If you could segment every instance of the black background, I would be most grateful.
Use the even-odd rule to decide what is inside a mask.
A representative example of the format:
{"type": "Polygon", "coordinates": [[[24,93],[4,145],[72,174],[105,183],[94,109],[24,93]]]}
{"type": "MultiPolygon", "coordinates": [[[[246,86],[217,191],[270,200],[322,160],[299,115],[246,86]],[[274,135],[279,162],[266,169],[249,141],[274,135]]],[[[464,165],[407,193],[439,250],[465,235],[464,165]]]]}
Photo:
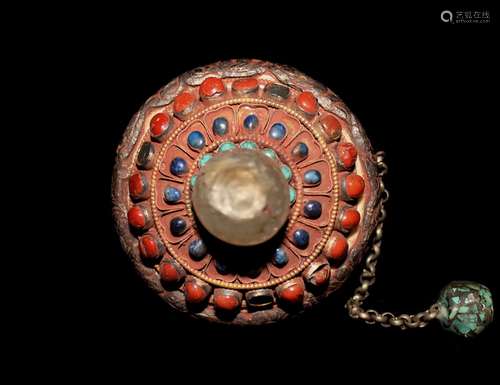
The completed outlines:
{"type": "Polygon", "coordinates": [[[255,5],[236,11],[222,11],[222,4],[193,15],[193,9],[166,10],[137,9],[135,16],[96,12],[80,21],[64,21],[75,34],[70,47],[61,45],[58,76],[69,85],[76,99],[69,98],[72,120],[84,134],[75,141],[74,165],[79,166],[80,176],[72,181],[82,196],[75,223],[84,241],[72,254],[77,263],[62,305],[72,317],[57,329],[66,346],[82,354],[84,363],[109,367],[116,358],[122,371],[139,360],[148,363],[152,372],[176,368],[177,362],[191,363],[194,369],[209,364],[215,377],[221,368],[239,370],[253,377],[268,369],[325,375],[344,368],[344,362],[359,363],[360,374],[375,360],[389,379],[396,362],[407,362],[417,374],[426,375],[432,367],[441,365],[447,371],[458,370],[442,360],[471,363],[472,370],[486,370],[498,349],[498,329],[495,324],[476,339],[466,340],[442,331],[437,322],[422,330],[401,331],[372,326],[348,318],[344,305],[357,284],[359,271],[355,272],[345,287],[320,306],[299,319],[270,327],[236,329],[224,328],[179,318],[148,290],[134,272],[120,246],[111,218],[110,185],[115,149],[129,120],[147,98],[176,76],[198,66],[229,58],[255,58],[291,65],[331,88],[359,118],[376,150],[385,150],[389,172],[385,183],[391,193],[377,281],[365,306],[383,311],[417,313],[431,304],[449,280],[466,279],[487,284],[498,299],[497,226],[491,222],[499,213],[497,202],[497,129],[498,45],[495,10],[478,4],[450,9],[490,10],[492,21],[486,25],[450,25],[440,22],[439,13],[448,7],[369,8],[350,11],[325,6],[290,5],[267,13],[255,5]],[[487,362],[481,367],[476,359],[485,354],[487,362]]]}

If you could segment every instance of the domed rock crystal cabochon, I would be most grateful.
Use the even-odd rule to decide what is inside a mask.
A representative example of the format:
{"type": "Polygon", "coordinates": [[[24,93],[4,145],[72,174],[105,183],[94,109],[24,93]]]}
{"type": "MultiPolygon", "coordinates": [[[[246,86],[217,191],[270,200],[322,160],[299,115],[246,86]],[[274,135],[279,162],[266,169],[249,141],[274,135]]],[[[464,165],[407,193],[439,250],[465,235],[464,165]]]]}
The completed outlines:
{"type": "Polygon", "coordinates": [[[240,246],[247,246],[260,244],[272,238],[282,227],[287,220],[289,209],[289,190],[287,182],[276,163],[268,157],[257,151],[241,149],[221,153],[204,167],[197,178],[193,191],[193,208],[202,225],[215,237],[230,244],[240,246]]]}

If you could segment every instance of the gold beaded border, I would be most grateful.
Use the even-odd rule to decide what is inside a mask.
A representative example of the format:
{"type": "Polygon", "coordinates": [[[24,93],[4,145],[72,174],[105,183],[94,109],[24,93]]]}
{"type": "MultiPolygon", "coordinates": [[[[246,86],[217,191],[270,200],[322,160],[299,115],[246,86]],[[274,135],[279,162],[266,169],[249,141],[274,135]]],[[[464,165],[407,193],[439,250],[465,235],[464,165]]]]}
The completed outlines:
{"type": "Polygon", "coordinates": [[[199,162],[204,155],[214,152],[221,144],[228,142],[241,143],[245,141],[252,141],[265,148],[270,148],[277,153],[283,163],[284,163],[291,169],[297,195],[296,198],[294,207],[290,216],[286,230],[288,231],[298,219],[300,210],[300,205],[297,203],[302,201],[303,197],[303,185],[299,175],[298,167],[296,165],[287,154],[274,144],[267,140],[260,139],[254,135],[231,135],[217,140],[198,154],[185,180],[184,185],[186,208],[189,217],[194,223],[194,217],[192,209],[191,194],[191,179],[194,175],[199,163],[199,162]]]}
{"type": "Polygon", "coordinates": [[[247,290],[265,288],[278,285],[292,278],[297,275],[302,271],[320,254],[334,228],[335,222],[337,216],[339,203],[339,183],[335,160],[326,143],[321,135],[311,123],[298,112],[287,106],[274,101],[261,98],[242,97],[229,99],[212,105],[198,112],[185,121],[174,131],[169,135],[167,140],[162,146],[154,167],[152,172],[151,185],[151,199],[152,211],[155,224],[158,229],[162,227],[158,213],[152,208],[156,206],[156,181],[159,168],[165,153],[169,147],[182,130],[207,113],[218,109],[225,106],[245,103],[252,104],[258,104],[282,110],[300,121],[313,135],[319,143],[322,150],[325,155],[330,166],[334,183],[333,190],[333,204],[332,213],[327,228],[320,241],[310,256],[300,265],[286,274],[263,283],[253,283],[245,284],[231,283],[211,278],[189,266],[183,259],[178,257],[168,241],[163,236],[162,232],[158,231],[169,253],[188,271],[195,276],[215,286],[233,289],[247,290]]]}

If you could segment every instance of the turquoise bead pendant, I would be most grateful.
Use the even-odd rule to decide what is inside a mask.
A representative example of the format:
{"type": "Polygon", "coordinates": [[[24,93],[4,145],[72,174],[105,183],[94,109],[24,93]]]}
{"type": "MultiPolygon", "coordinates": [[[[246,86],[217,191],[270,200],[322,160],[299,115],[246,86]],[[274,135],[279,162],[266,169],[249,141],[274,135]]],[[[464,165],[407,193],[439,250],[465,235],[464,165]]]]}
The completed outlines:
{"type": "Polygon", "coordinates": [[[437,302],[440,310],[437,317],[440,321],[443,328],[465,337],[471,337],[480,333],[488,324],[492,322],[494,312],[491,291],[485,286],[478,283],[467,281],[454,281],[449,284],[443,289],[437,302]]]}

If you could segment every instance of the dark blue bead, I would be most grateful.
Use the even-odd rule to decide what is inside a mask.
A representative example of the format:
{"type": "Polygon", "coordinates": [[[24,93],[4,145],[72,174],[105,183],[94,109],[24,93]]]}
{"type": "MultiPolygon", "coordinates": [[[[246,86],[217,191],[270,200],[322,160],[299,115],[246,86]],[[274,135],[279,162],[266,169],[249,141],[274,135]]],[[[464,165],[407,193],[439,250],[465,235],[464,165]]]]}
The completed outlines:
{"type": "Polygon", "coordinates": [[[175,175],[179,176],[188,172],[188,168],[187,164],[185,160],[179,157],[175,157],[171,162],[170,167],[170,172],[175,175]]]}
{"type": "Polygon", "coordinates": [[[303,229],[299,229],[294,232],[293,237],[293,243],[299,248],[303,249],[307,248],[307,247],[309,243],[309,233],[303,229]]]}
{"type": "Polygon", "coordinates": [[[227,119],[223,117],[218,117],[220,118],[216,118],[213,122],[212,129],[214,133],[215,134],[221,136],[225,135],[228,131],[229,125],[227,119]]]}
{"type": "Polygon", "coordinates": [[[227,274],[229,270],[227,264],[223,263],[220,259],[216,259],[215,261],[215,265],[216,269],[219,273],[223,275],[227,274]]]}
{"type": "Polygon", "coordinates": [[[288,262],[288,257],[286,252],[281,248],[277,248],[272,259],[272,263],[277,266],[280,267],[281,267],[287,264],[288,262]]]}
{"type": "Polygon", "coordinates": [[[270,139],[271,138],[275,140],[280,140],[284,138],[286,134],[286,127],[281,123],[277,123],[273,124],[269,132],[270,139]]]}
{"type": "Polygon", "coordinates": [[[319,171],[315,170],[308,170],[304,175],[304,183],[309,185],[313,185],[314,186],[320,184],[321,180],[321,174],[319,171]]]}
{"type": "Polygon", "coordinates": [[[202,133],[198,131],[192,131],[188,136],[188,145],[192,148],[198,150],[202,149],[205,145],[205,139],[202,133]]]}
{"type": "Polygon", "coordinates": [[[309,200],[304,206],[304,215],[309,218],[315,219],[320,217],[322,212],[322,207],[321,203],[315,200],[309,200]]]}
{"type": "Polygon", "coordinates": [[[181,192],[177,188],[171,187],[167,187],[164,191],[164,200],[168,203],[175,203],[180,200],[181,196],[181,192]]]}
{"type": "Polygon", "coordinates": [[[293,157],[296,159],[302,159],[308,156],[308,148],[306,144],[302,142],[299,142],[295,147],[292,152],[293,157]]]}
{"type": "Polygon", "coordinates": [[[188,249],[189,255],[195,260],[200,260],[204,258],[207,253],[207,248],[203,241],[201,239],[197,239],[193,241],[189,245],[188,249]]]}
{"type": "Polygon", "coordinates": [[[252,114],[253,115],[248,115],[244,120],[243,124],[245,128],[249,130],[253,130],[257,127],[259,122],[257,116],[252,114]]]}
{"type": "Polygon", "coordinates": [[[187,224],[185,220],[183,218],[179,217],[174,217],[170,222],[170,232],[175,236],[179,236],[183,234],[186,230],[187,228],[187,224]]]}

